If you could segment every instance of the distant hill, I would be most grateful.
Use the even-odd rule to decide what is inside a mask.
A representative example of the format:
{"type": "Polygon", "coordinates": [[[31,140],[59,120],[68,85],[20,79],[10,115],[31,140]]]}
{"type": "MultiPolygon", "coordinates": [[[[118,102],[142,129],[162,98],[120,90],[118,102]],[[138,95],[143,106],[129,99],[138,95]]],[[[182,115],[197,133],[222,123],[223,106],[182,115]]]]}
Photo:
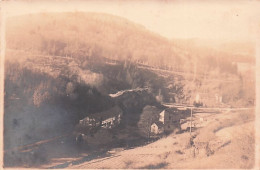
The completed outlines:
{"type": "MultiPolygon", "coordinates": [[[[31,54],[35,53],[40,54],[75,58],[79,59],[83,62],[87,59],[107,58],[117,60],[129,60],[147,65],[166,69],[170,69],[187,72],[204,73],[217,69],[224,73],[233,74],[237,73],[236,65],[231,63],[240,57],[243,62],[246,58],[242,52],[232,50],[234,53],[227,52],[227,49],[234,49],[231,44],[225,48],[216,45],[213,49],[208,47],[209,43],[203,43],[197,39],[187,40],[169,40],[148,30],[143,26],[130,21],[124,18],[108,14],[98,13],[69,12],[67,13],[49,13],[31,14],[20,16],[12,17],[7,20],[7,49],[26,51],[31,54]],[[202,46],[201,43],[205,45],[207,46],[202,46]]],[[[253,52],[249,48],[249,52],[253,52]]]]}
{"type": "Polygon", "coordinates": [[[77,13],[65,13],[31,14],[8,19],[7,24],[7,49],[27,50],[44,54],[82,58],[82,59],[92,57],[104,57],[112,59],[126,59],[145,63],[150,65],[161,66],[167,63],[179,63],[185,59],[175,52],[177,50],[167,39],[149,31],[142,26],[120,17],[106,14],[75,12],[77,13]]]}
{"type": "Polygon", "coordinates": [[[192,38],[194,39],[173,39],[172,42],[177,48],[184,49],[190,51],[198,51],[200,55],[205,56],[214,54],[220,54],[223,56],[215,56],[218,57],[226,57],[228,58],[233,62],[255,63],[255,45],[254,43],[249,41],[247,42],[238,42],[234,41],[220,42],[216,40],[208,40],[196,38],[192,38]]]}

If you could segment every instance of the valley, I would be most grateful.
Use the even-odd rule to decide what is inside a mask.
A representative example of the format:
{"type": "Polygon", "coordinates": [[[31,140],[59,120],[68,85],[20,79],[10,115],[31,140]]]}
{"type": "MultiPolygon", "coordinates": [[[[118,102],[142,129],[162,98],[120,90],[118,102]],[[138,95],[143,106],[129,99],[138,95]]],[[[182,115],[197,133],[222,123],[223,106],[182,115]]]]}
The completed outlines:
{"type": "Polygon", "coordinates": [[[21,167],[54,168],[136,168],[140,169],[159,168],[249,168],[253,167],[254,128],[255,84],[252,48],[248,51],[242,48],[238,52],[234,52],[232,44],[228,44],[226,48],[220,45],[211,47],[205,46],[196,46],[193,40],[170,40],[154,33],[142,26],[123,18],[107,14],[75,12],[63,13],[48,13],[23,15],[15,18],[10,17],[7,22],[7,45],[5,63],[4,116],[4,163],[6,167],[17,168],[21,167]],[[225,155],[224,152],[231,153],[231,149],[237,152],[233,155],[225,155]],[[230,158],[224,166],[218,163],[230,158]],[[207,165],[202,163],[207,160],[207,165]],[[194,114],[192,118],[190,112],[194,114]]]}

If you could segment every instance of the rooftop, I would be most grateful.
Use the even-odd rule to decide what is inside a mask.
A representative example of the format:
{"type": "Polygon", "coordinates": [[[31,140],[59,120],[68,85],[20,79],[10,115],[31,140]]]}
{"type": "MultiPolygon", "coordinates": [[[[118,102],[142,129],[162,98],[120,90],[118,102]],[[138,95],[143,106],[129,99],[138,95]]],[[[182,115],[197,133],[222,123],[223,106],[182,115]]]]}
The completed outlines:
{"type": "Polygon", "coordinates": [[[107,110],[100,112],[91,114],[83,119],[86,119],[87,117],[96,119],[100,119],[101,118],[102,120],[107,119],[111,117],[114,117],[122,114],[122,110],[117,106],[113,107],[107,110]]]}

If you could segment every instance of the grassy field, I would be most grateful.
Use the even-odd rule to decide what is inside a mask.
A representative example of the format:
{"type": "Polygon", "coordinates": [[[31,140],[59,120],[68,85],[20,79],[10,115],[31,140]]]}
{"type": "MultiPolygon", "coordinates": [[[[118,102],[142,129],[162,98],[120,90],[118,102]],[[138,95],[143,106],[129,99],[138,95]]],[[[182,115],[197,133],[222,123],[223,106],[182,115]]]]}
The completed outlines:
{"type": "Polygon", "coordinates": [[[75,163],[68,164],[67,168],[244,168],[253,168],[254,162],[254,109],[242,110],[237,110],[233,109],[214,114],[215,113],[207,114],[200,113],[194,115],[194,122],[196,126],[192,133],[192,141],[193,145],[190,144],[190,132],[185,132],[177,134],[172,134],[153,143],[144,146],[126,150],[116,149],[110,151],[99,158],[75,164],[75,163]]]}

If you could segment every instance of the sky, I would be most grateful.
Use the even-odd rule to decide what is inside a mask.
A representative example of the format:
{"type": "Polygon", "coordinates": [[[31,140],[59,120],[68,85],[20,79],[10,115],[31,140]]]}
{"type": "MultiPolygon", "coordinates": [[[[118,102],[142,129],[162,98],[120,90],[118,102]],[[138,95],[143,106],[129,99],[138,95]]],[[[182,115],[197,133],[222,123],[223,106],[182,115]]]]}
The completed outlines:
{"type": "Polygon", "coordinates": [[[5,5],[6,16],[11,16],[29,13],[46,12],[82,11],[87,12],[98,12],[111,14],[123,17],[142,25],[151,31],[170,39],[195,39],[193,38],[206,39],[220,41],[255,41],[256,34],[259,34],[260,26],[260,5],[259,1],[241,0],[231,0],[227,1],[221,0],[215,1],[211,0],[205,1],[206,0],[188,1],[184,0],[160,1],[135,0],[129,1],[115,0],[111,1],[97,0],[81,1],[57,0],[55,1],[37,1],[7,2],[5,5]]]}

